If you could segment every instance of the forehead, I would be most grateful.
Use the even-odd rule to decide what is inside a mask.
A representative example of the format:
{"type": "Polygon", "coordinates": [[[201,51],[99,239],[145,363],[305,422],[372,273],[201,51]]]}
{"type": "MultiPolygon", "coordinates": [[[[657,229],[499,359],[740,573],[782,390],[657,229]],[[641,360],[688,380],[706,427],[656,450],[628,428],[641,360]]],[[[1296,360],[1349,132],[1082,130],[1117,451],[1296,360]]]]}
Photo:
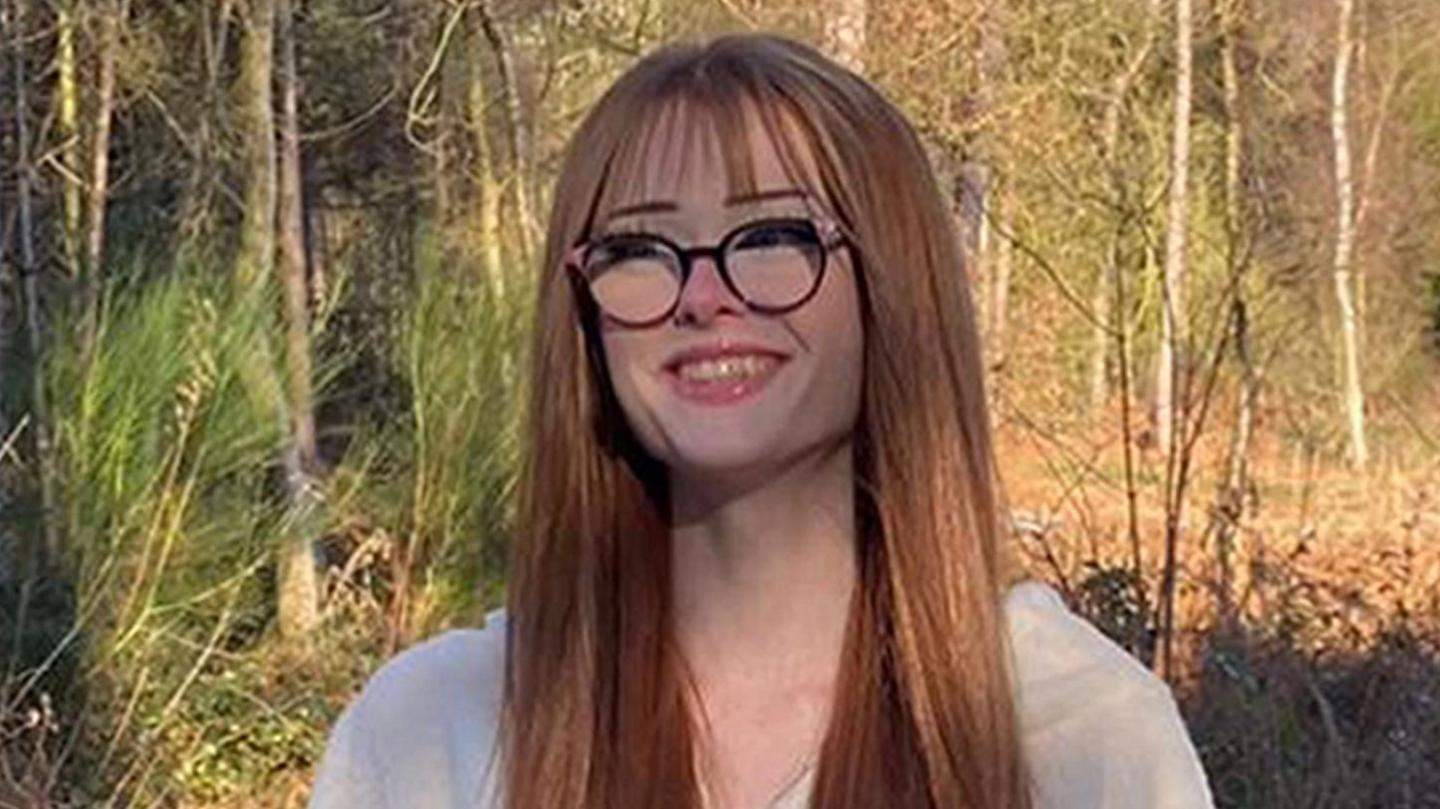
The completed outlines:
{"type": "Polygon", "coordinates": [[[818,202],[825,199],[815,156],[798,120],[774,110],[763,110],[753,102],[706,105],[686,100],[665,102],[636,126],[634,135],[626,140],[616,155],[597,204],[598,221],[603,221],[610,210],[651,201],[681,201],[719,192],[728,198],[782,188],[800,188],[818,202]]]}

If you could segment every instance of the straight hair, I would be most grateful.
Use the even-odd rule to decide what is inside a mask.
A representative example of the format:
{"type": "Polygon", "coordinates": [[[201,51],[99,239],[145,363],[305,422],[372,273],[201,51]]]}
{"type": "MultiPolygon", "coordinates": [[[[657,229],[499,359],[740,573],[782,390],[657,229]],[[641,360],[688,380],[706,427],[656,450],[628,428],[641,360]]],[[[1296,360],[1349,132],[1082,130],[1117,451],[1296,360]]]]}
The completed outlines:
{"type": "Polygon", "coordinates": [[[555,191],[538,287],[519,525],[507,595],[508,634],[500,744],[503,804],[508,809],[700,809],[703,803],[695,762],[698,704],[692,680],[674,642],[670,612],[670,510],[665,468],[638,447],[609,385],[594,311],[563,267],[564,257],[636,183],[651,143],[669,127],[683,136],[717,138],[731,185],[754,184],[746,122],[757,117],[792,176],[832,210],[854,251],[864,333],[861,409],[853,434],[857,580],[810,806],[817,809],[1029,809],[1030,797],[1021,751],[1000,597],[1008,574],[1001,549],[1001,513],[976,326],[958,237],[917,135],[901,114],[869,83],[809,47],[774,35],[750,34],[666,47],[641,60],[609,87],[570,140],[555,191]]]}

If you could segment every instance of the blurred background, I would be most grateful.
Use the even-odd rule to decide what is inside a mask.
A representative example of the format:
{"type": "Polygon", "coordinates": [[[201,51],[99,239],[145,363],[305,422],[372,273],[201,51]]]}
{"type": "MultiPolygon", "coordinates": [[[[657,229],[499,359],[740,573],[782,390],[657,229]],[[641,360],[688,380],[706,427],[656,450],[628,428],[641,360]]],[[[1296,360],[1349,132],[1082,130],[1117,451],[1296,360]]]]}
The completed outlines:
{"type": "Polygon", "coordinates": [[[1222,807],[1440,807],[1440,128],[1440,3],[1418,0],[0,0],[0,806],[301,807],[332,720],[385,657],[449,627],[477,625],[502,600],[523,405],[526,338],[537,255],[561,147],[599,91],[645,51],[676,37],[765,28],[809,41],[877,83],[916,123],[966,242],[1016,547],[1027,567],[1174,686],[1222,807]]]}

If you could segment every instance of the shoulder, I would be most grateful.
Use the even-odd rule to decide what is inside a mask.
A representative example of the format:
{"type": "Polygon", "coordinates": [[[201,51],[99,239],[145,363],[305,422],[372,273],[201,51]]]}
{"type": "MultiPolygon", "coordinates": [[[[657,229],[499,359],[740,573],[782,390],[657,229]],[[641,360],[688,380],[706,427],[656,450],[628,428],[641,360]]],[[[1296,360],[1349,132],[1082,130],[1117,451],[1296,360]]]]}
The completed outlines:
{"type": "Polygon", "coordinates": [[[1004,609],[1016,667],[1014,672],[1018,687],[1029,695],[1028,718],[1035,722],[1052,722],[1067,713],[1073,693],[1086,693],[1088,706],[1097,698],[1123,700],[1171,700],[1169,688],[1138,661],[1085,620],[1071,612],[1057,592],[1045,584],[1031,581],[1016,585],[1006,594],[1004,609]]]}
{"type": "Polygon", "coordinates": [[[366,719],[384,726],[395,724],[412,724],[420,717],[437,717],[453,714],[456,708],[486,708],[499,694],[504,668],[506,619],[503,612],[498,610],[487,616],[484,628],[451,630],[407,649],[386,662],[366,684],[354,708],[364,712],[366,719]]]}
{"type": "Polygon", "coordinates": [[[1200,763],[1168,686],[1087,622],[1069,611],[1056,591],[1041,583],[1025,582],[1008,591],[1004,606],[1013,657],[1013,673],[1022,738],[1041,809],[1080,807],[1099,809],[1206,809],[1213,805],[1200,763]]]}
{"type": "Polygon", "coordinates": [[[471,806],[490,775],[503,693],[506,620],[502,611],[489,614],[483,629],[451,630],[394,656],[375,673],[334,726],[312,795],[311,809],[347,806],[367,808],[471,806]]]}

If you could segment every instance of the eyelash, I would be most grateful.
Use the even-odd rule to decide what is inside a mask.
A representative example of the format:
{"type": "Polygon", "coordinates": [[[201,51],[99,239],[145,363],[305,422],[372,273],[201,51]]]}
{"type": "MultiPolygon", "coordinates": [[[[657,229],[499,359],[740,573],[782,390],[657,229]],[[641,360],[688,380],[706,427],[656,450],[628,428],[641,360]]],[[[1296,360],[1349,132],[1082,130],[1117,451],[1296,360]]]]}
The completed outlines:
{"type": "MultiPolygon", "coordinates": [[[[647,229],[643,225],[622,230],[600,233],[597,239],[607,239],[619,237],[650,237],[659,236],[679,244],[685,244],[695,241],[679,238],[661,228],[647,229]]],[[[772,214],[750,218],[729,226],[725,231],[728,232],[763,222],[781,219],[805,219],[814,220],[813,213],[807,210],[791,212],[778,211],[772,214]]]]}

